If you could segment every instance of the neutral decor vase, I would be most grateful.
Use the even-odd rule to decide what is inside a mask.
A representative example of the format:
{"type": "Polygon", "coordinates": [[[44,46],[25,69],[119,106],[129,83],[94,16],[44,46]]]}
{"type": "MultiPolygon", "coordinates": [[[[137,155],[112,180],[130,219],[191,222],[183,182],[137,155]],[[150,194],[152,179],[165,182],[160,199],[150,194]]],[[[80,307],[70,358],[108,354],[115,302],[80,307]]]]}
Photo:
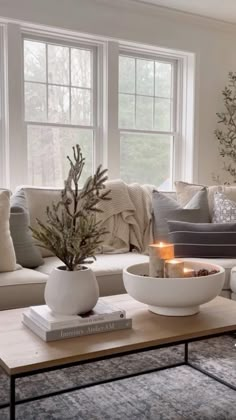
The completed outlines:
{"type": "Polygon", "coordinates": [[[83,267],[83,269],[72,271],[68,271],[63,267],[58,267],[53,270],[47,281],[45,289],[45,302],[53,312],[68,315],[82,314],[88,312],[96,305],[99,295],[99,289],[95,274],[90,268],[83,267]]]}

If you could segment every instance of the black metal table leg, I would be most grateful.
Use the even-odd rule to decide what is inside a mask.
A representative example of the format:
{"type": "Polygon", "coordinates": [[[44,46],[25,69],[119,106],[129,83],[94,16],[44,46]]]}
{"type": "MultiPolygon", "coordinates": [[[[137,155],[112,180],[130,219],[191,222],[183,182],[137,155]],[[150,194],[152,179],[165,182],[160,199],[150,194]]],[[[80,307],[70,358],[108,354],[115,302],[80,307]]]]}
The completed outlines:
{"type": "Polygon", "coordinates": [[[16,377],[12,376],[10,378],[10,420],[15,420],[15,378],[16,377]]]}

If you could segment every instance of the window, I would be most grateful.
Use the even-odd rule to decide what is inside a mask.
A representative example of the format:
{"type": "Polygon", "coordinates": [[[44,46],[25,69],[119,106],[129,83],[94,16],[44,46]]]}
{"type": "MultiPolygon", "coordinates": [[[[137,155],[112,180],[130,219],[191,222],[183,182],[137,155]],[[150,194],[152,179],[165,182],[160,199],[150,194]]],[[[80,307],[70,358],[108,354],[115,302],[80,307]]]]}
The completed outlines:
{"type": "Polygon", "coordinates": [[[192,182],[197,158],[197,148],[194,143],[194,114],[195,54],[150,46],[80,34],[56,28],[44,29],[38,25],[23,23],[4,22],[0,55],[0,91],[1,95],[0,118],[0,184],[13,190],[20,184],[61,187],[67,175],[69,162],[65,158],[71,151],[72,146],[79,142],[86,160],[81,180],[81,185],[100,163],[108,170],[109,179],[121,178],[128,183],[134,182],[154,184],[160,189],[172,189],[174,180],[180,179],[192,182]]]}
{"type": "Polygon", "coordinates": [[[52,186],[61,187],[67,175],[68,167],[65,156],[71,153],[71,147],[78,142],[87,161],[81,178],[81,183],[93,172],[93,154],[95,137],[96,117],[96,105],[95,101],[96,93],[96,86],[94,82],[95,64],[96,58],[95,49],[82,46],[67,45],[50,42],[45,42],[32,39],[24,39],[24,93],[25,119],[27,140],[28,182],[33,185],[52,186]]]}
{"type": "Polygon", "coordinates": [[[120,162],[121,178],[128,183],[133,182],[147,183],[154,184],[162,189],[172,189],[172,181],[175,128],[175,117],[176,95],[174,87],[174,81],[176,77],[176,60],[168,61],[164,59],[121,53],[119,57],[119,118],[120,140],[120,162]]]}

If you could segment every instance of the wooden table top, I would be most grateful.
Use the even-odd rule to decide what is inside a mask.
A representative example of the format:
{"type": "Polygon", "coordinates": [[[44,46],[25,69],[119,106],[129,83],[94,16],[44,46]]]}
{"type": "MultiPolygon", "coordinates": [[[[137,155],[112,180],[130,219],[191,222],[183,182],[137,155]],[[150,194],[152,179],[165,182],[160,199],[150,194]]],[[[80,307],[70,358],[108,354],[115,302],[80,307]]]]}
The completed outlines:
{"type": "Polygon", "coordinates": [[[144,349],[151,346],[174,343],[178,341],[201,337],[222,332],[228,332],[236,330],[236,302],[221,297],[201,306],[200,312],[196,315],[184,317],[169,317],[157,315],[148,311],[147,306],[136,301],[127,295],[118,295],[105,298],[110,302],[116,303],[127,311],[127,317],[133,318],[133,328],[129,329],[49,342],[45,342],[23,325],[21,319],[25,308],[4,311],[0,311],[0,364],[9,375],[20,373],[33,372],[34,370],[66,364],[124,352],[134,350],[144,349]]]}

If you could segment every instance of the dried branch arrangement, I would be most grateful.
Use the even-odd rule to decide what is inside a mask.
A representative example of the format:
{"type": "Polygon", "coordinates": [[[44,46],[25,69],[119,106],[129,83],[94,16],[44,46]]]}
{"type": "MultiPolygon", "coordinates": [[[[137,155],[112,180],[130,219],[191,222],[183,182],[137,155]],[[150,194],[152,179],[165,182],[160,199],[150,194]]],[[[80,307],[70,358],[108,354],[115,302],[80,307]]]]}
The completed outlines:
{"type": "Polygon", "coordinates": [[[95,259],[95,251],[102,242],[102,236],[108,232],[101,226],[101,222],[96,221],[96,213],[102,211],[96,207],[101,200],[110,200],[109,196],[110,190],[104,191],[107,171],[99,166],[94,175],[89,177],[85,183],[82,189],[79,189],[79,182],[83,169],[85,163],[85,159],[82,155],[80,146],[76,145],[73,149],[73,158],[67,157],[69,161],[70,165],[68,176],[64,184],[64,188],[61,192],[61,197],[58,203],[52,203],[51,207],[47,207],[46,211],[47,215],[47,223],[45,224],[37,220],[38,228],[31,228],[34,237],[39,243],[39,245],[53,252],[65,265],[67,271],[81,270],[83,264],[92,263],[95,259]]]}

